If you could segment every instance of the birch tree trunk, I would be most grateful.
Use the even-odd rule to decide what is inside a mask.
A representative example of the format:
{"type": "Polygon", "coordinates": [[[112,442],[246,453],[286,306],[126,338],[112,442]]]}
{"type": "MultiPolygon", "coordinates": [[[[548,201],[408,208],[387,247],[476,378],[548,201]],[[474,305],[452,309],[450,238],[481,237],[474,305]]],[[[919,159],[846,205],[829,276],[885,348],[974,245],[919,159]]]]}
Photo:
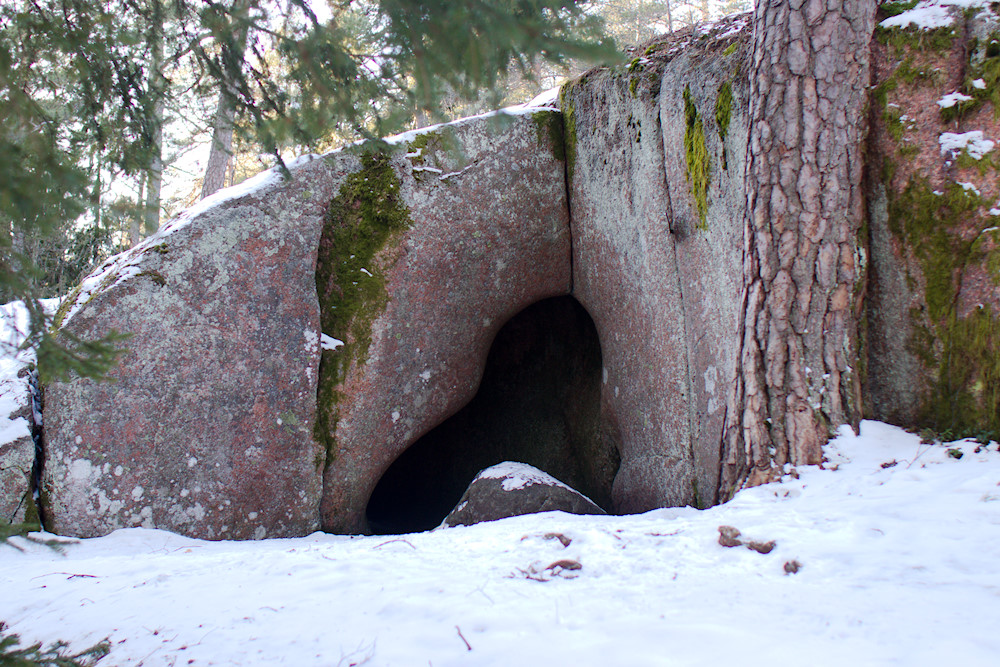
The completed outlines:
{"type": "Polygon", "coordinates": [[[847,423],[857,428],[860,417],[860,380],[856,369],[860,289],[863,284],[864,258],[857,236],[864,217],[862,174],[869,80],[869,44],[874,28],[875,0],[757,0],[751,70],[750,138],[745,179],[749,199],[745,227],[742,351],[735,395],[727,419],[720,498],[726,499],[741,486],[768,482],[781,475],[785,464],[814,464],[822,461],[822,446],[836,427],[847,423]]]}

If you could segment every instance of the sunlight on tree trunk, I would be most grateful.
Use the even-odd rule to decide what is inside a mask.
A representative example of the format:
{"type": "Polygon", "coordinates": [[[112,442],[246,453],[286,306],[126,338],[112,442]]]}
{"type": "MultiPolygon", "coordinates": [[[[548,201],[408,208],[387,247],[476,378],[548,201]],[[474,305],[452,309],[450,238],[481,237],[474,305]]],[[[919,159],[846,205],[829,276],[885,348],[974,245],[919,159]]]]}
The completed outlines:
{"type": "MultiPolygon", "coordinates": [[[[235,109],[236,90],[231,78],[225,77],[219,93],[217,108],[213,122],[213,134],[210,152],[205,172],[201,196],[204,198],[225,187],[227,174],[232,156],[232,142],[236,116],[235,109]]],[[[248,33],[247,23],[243,23],[237,30],[232,44],[223,46],[224,52],[223,61],[227,63],[227,67],[240,68],[244,59],[248,33]]],[[[233,5],[234,12],[245,10],[247,6],[246,0],[237,0],[233,5]]]]}
{"type": "Polygon", "coordinates": [[[164,99],[167,84],[163,72],[164,60],[163,56],[164,42],[163,14],[160,0],[152,0],[152,19],[149,32],[150,46],[150,69],[151,73],[149,87],[153,107],[149,120],[150,138],[150,161],[146,183],[146,192],[144,222],[145,234],[151,234],[159,228],[160,208],[160,196],[162,184],[163,165],[162,158],[164,99]]]}
{"type": "Polygon", "coordinates": [[[859,286],[863,284],[864,263],[857,243],[864,212],[861,183],[869,80],[869,44],[874,28],[875,0],[845,0],[837,10],[828,10],[826,1],[775,0],[756,7],[751,73],[750,139],[745,173],[748,201],[745,234],[742,349],[735,398],[728,415],[720,496],[726,498],[743,484],[767,483],[782,474],[784,464],[814,464],[822,462],[822,446],[837,425],[858,425],[860,416],[860,379],[852,366],[857,358],[859,286]]]}

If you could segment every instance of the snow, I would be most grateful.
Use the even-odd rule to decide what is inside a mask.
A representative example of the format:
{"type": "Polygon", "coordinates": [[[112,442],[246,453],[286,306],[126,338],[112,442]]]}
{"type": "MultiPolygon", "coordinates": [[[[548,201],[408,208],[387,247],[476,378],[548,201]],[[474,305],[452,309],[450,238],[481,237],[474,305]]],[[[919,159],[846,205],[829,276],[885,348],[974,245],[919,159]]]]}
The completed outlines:
{"type": "Polygon", "coordinates": [[[324,350],[335,350],[344,345],[343,341],[332,337],[324,333],[320,335],[320,347],[324,350]]]}
{"type": "Polygon", "coordinates": [[[950,108],[961,102],[970,101],[974,98],[956,91],[943,96],[937,103],[941,108],[950,108]]]}
{"type": "Polygon", "coordinates": [[[946,155],[950,153],[953,159],[960,152],[965,149],[972,158],[979,160],[987,153],[993,150],[995,143],[991,140],[985,139],[982,131],[972,131],[960,134],[952,133],[942,133],[939,138],[941,154],[946,155]]]}
{"type": "Polygon", "coordinates": [[[884,28],[898,27],[905,28],[912,26],[921,29],[927,30],[945,27],[953,25],[953,18],[949,10],[950,7],[965,9],[970,8],[978,8],[987,6],[990,0],[925,0],[918,3],[914,8],[884,20],[879,24],[884,28]]]}
{"type": "Polygon", "coordinates": [[[973,193],[977,196],[981,196],[981,193],[974,183],[968,182],[957,182],[958,185],[962,187],[964,191],[973,193]]]}
{"type": "MultiPolygon", "coordinates": [[[[23,417],[11,419],[10,414],[24,407],[29,398],[28,378],[17,376],[21,370],[35,361],[35,353],[32,349],[20,350],[19,348],[26,338],[29,330],[29,313],[22,300],[0,305],[0,447],[20,438],[31,435],[31,426],[28,420],[23,417]]],[[[44,299],[40,301],[44,310],[50,314],[58,308],[60,299],[44,299]]]]}
{"type": "Polygon", "coordinates": [[[523,106],[530,108],[549,108],[558,109],[558,104],[560,87],[554,87],[544,91],[528,102],[523,106]]]}
{"type": "MultiPolygon", "coordinates": [[[[71,306],[62,321],[63,326],[96,294],[128,280],[142,272],[139,265],[144,254],[163,243],[168,236],[188,226],[192,220],[214,207],[226,202],[252,194],[282,181],[283,177],[278,166],[264,171],[238,184],[221,190],[199,201],[163,225],[154,233],[133,247],[108,259],[83,280],[71,306]]],[[[293,171],[320,157],[314,154],[306,154],[287,161],[286,166],[289,171],[293,171]]]]}
{"type": "MultiPolygon", "coordinates": [[[[385,138],[381,140],[390,145],[398,145],[411,143],[421,135],[440,131],[442,128],[453,127],[459,127],[479,120],[491,118],[501,118],[505,116],[528,116],[543,111],[554,111],[553,101],[547,99],[551,91],[547,91],[529,102],[451,121],[412,130],[385,138]]],[[[408,153],[407,156],[418,157],[419,153],[408,153]]],[[[559,89],[554,89],[557,97],[559,89]]],[[[424,167],[427,172],[432,169],[424,167]]]]}
{"type": "Polygon", "coordinates": [[[520,489],[538,484],[561,487],[569,489],[570,487],[541,470],[528,464],[507,461],[490,467],[482,471],[477,475],[476,479],[503,479],[502,485],[503,491],[510,491],[520,489]]]}
{"type": "MultiPolygon", "coordinates": [[[[282,182],[283,176],[279,167],[275,166],[228,188],[222,189],[199,201],[189,208],[183,211],[175,218],[163,226],[151,238],[161,240],[166,236],[186,226],[199,215],[216,206],[229,201],[252,194],[272,185],[282,182]]],[[[286,161],[285,166],[289,171],[293,171],[314,160],[321,157],[316,154],[305,154],[286,161]]]]}
{"type": "Polygon", "coordinates": [[[827,468],[806,467],[781,482],[742,491],[727,504],[707,510],[664,509],[633,516],[587,517],[548,513],[404,536],[357,537],[316,534],[304,538],[243,542],[204,542],[155,530],[129,529],[63,546],[62,553],[16,538],[24,552],[0,546],[0,615],[25,642],[65,639],[80,649],[108,637],[112,648],[106,665],[349,665],[701,665],[738,663],[749,665],[996,665],[1000,636],[988,627],[1000,604],[1000,453],[965,441],[947,446],[921,444],[918,437],[877,422],[863,422],[860,438],[846,430],[826,448],[827,468]],[[720,525],[736,526],[745,538],[778,543],[769,554],[718,545],[720,525]],[[786,575],[785,563],[799,562],[799,572],[786,575]],[[961,449],[961,460],[948,455],[948,448],[961,449]]]}

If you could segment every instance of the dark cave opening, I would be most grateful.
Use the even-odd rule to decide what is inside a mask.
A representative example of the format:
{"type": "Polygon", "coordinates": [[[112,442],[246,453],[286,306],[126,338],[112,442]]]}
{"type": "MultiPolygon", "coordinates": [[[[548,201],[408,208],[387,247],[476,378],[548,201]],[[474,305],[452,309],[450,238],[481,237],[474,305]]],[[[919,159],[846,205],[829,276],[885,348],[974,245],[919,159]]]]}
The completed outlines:
{"type": "Polygon", "coordinates": [[[586,495],[603,508],[611,510],[611,488],[620,460],[616,447],[601,434],[600,401],[602,358],[596,327],[586,310],[573,298],[565,295],[536,302],[510,319],[498,333],[489,353],[478,393],[464,408],[416,441],[384,472],[367,505],[367,517],[372,533],[395,534],[428,530],[439,525],[457,503],[478,471],[502,461],[518,461],[538,467],[586,495]]]}

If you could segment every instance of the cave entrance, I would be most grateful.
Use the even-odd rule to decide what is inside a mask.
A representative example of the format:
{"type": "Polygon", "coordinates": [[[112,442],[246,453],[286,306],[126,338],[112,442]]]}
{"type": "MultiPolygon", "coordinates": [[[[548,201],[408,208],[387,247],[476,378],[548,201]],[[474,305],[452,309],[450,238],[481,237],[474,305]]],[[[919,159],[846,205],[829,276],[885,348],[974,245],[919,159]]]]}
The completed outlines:
{"type": "Polygon", "coordinates": [[[456,505],[478,470],[507,460],[527,463],[543,470],[591,498],[596,503],[610,512],[612,484],[621,459],[616,447],[601,434],[600,397],[602,366],[600,344],[593,319],[573,297],[567,296],[547,299],[533,304],[510,319],[498,333],[489,353],[478,392],[465,407],[416,441],[384,472],[367,505],[367,517],[372,533],[394,534],[427,530],[438,525],[456,505]]]}

